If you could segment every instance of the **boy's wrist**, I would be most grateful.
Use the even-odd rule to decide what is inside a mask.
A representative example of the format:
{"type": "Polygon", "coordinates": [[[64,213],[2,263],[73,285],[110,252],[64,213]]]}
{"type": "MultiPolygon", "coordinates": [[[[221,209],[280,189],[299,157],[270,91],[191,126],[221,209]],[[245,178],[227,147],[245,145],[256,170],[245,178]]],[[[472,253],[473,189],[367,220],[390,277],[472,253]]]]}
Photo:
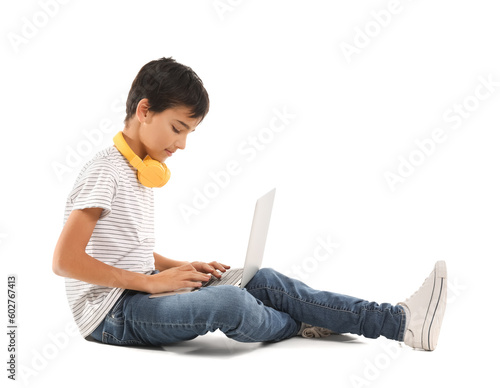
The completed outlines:
{"type": "Polygon", "coordinates": [[[152,290],[152,282],[153,278],[152,275],[141,274],[137,274],[139,275],[138,280],[138,290],[144,292],[149,293],[153,293],[152,290]]]}
{"type": "MultiPolygon", "coordinates": [[[[116,287],[150,293],[151,285],[151,275],[148,275],[132,271],[122,270],[122,272],[118,275],[120,280],[113,285],[113,287],[116,287]]],[[[117,275],[115,275],[116,280],[117,275]]]]}

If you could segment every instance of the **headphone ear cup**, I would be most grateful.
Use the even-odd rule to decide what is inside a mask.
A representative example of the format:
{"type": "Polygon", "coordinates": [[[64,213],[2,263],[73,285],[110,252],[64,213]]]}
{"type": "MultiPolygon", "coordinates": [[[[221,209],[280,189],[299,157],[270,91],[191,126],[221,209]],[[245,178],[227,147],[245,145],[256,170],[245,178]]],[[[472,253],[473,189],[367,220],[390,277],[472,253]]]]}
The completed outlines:
{"type": "Polygon", "coordinates": [[[138,179],[140,183],[147,187],[162,187],[167,183],[170,178],[171,174],[169,169],[165,164],[151,158],[148,156],[143,160],[144,166],[138,170],[138,179]]]}

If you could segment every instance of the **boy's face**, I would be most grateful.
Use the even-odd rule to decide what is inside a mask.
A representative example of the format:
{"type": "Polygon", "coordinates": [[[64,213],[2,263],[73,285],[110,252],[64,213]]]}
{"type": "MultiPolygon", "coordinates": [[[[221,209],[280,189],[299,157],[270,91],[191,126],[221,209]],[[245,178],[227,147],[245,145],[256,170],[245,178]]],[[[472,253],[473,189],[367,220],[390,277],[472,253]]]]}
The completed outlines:
{"type": "Polygon", "coordinates": [[[187,135],[195,130],[200,121],[200,118],[189,118],[191,112],[189,108],[183,107],[174,107],[166,110],[160,113],[149,111],[144,111],[143,121],[140,126],[139,133],[139,139],[146,154],[158,161],[163,162],[175,152],[179,149],[185,149],[187,135]]]}

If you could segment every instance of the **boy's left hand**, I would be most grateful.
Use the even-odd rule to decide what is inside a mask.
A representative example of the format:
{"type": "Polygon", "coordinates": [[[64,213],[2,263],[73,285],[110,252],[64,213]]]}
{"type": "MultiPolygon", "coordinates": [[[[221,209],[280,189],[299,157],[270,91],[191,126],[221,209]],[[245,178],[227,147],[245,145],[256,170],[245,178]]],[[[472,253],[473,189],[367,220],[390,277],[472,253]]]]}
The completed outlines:
{"type": "Polygon", "coordinates": [[[198,271],[204,273],[209,273],[218,278],[222,277],[221,276],[221,275],[217,270],[224,272],[228,269],[230,269],[230,266],[213,261],[209,263],[208,263],[196,261],[189,263],[198,271]]]}

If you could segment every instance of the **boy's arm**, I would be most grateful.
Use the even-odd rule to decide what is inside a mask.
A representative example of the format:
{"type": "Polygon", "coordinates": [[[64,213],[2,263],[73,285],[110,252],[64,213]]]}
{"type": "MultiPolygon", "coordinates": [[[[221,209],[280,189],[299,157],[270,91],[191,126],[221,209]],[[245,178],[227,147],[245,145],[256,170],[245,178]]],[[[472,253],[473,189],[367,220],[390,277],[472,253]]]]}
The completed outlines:
{"type": "Polygon", "coordinates": [[[54,252],[53,261],[53,270],[57,275],[76,279],[90,283],[110,287],[127,288],[147,292],[147,287],[148,283],[146,275],[113,267],[102,262],[85,253],[85,249],[91,236],[95,226],[102,212],[102,208],[88,208],[80,210],[73,210],[70,214],[61,233],[54,252]]]}
{"type": "Polygon", "coordinates": [[[230,266],[214,261],[208,263],[197,261],[192,262],[184,261],[179,261],[167,258],[155,252],[153,253],[155,260],[155,268],[160,271],[186,265],[190,265],[194,267],[197,271],[204,273],[209,273],[213,275],[218,278],[222,277],[218,271],[224,272],[231,267],[230,266]]]}
{"type": "Polygon", "coordinates": [[[208,281],[210,276],[197,270],[193,265],[189,264],[178,266],[154,275],[147,275],[117,268],[106,264],[85,253],[85,249],[101,213],[102,208],[87,208],[79,210],[73,210],[70,214],[61,233],[54,252],[53,263],[53,271],[60,276],[67,277],[102,286],[135,290],[150,293],[156,293],[176,290],[187,287],[201,287],[202,281],[208,281]]]}
{"type": "Polygon", "coordinates": [[[155,268],[160,271],[163,271],[170,268],[177,267],[188,264],[190,264],[190,262],[186,261],[179,261],[167,258],[153,251],[153,255],[155,260],[155,268]]]}

